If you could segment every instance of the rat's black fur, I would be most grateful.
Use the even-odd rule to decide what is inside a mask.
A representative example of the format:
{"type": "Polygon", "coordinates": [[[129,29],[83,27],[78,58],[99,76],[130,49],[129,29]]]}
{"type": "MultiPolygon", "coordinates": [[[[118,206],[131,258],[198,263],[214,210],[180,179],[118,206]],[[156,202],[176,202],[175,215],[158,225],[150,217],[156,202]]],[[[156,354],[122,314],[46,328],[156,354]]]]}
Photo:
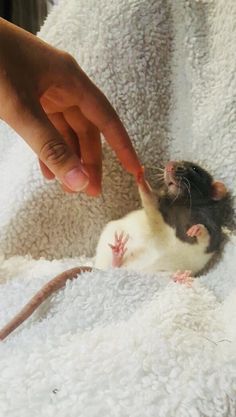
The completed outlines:
{"type": "Polygon", "coordinates": [[[232,211],[230,195],[228,193],[218,201],[213,199],[213,188],[212,190],[213,177],[207,171],[196,164],[186,161],[182,161],[175,164],[174,176],[180,187],[180,191],[179,195],[175,196],[169,194],[167,185],[162,188],[161,198],[159,196],[159,207],[165,221],[176,230],[176,236],[183,241],[190,243],[196,243],[196,238],[188,237],[186,233],[189,228],[195,224],[202,224],[207,228],[210,235],[210,243],[206,252],[214,252],[220,249],[224,236],[222,232],[222,226],[228,226],[230,222],[230,218],[232,211]]]}

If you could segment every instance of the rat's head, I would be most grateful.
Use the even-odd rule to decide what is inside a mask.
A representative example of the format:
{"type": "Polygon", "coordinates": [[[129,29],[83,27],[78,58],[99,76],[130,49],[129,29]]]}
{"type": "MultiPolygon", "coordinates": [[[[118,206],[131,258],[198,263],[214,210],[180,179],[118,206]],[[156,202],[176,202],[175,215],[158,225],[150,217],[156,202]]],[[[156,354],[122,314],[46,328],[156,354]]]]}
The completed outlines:
{"type": "Polygon", "coordinates": [[[176,201],[186,199],[191,199],[192,202],[205,200],[206,201],[212,200],[217,201],[222,199],[227,195],[227,190],[223,183],[219,181],[214,181],[212,176],[204,169],[195,163],[184,161],[171,161],[166,164],[164,171],[164,182],[167,189],[167,194],[176,201]]]}

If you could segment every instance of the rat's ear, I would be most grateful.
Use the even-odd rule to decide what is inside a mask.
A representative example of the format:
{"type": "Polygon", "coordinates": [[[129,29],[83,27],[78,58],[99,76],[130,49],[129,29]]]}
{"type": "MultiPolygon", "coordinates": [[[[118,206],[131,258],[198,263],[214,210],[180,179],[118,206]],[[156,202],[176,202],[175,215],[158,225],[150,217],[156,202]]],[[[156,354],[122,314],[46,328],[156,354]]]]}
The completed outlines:
{"type": "Polygon", "coordinates": [[[216,201],[218,201],[225,197],[228,192],[227,188],[226,187],[223,182],[219,181],[213,181],[212,186],[212,199],[216,201]]]}

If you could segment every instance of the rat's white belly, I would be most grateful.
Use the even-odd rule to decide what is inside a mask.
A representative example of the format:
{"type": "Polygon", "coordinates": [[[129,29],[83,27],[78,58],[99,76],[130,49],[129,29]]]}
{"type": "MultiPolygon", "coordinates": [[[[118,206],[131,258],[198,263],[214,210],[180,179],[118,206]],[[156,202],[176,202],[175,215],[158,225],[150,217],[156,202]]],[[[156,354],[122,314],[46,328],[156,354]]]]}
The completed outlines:
{"type": "Polygon", "coordinates": [[[95,263],[95,267],[102,269],[106,269],[112,266],[112,251],[108,243],[114,244],[115,231],[119,233],[123,232],[130,236],[127,244],[127,248],[122,265],[124,268],[138,271],[142,271],[151,273],[159,271],[167,271],[174,272],[178,270],[191,270],[194,274],[201,270],[213,255],[205,253],[206,245],[202,245],[198,243],[192,244],[180,241],[175,235],[175,230],[166,224],[164,224],[164,232],[160,235],[153,235],[150,230],[146,215],[144,210],[137,210],[118,220],[110,222],[106,225],[101,235],[97,246],[95,263]]]}

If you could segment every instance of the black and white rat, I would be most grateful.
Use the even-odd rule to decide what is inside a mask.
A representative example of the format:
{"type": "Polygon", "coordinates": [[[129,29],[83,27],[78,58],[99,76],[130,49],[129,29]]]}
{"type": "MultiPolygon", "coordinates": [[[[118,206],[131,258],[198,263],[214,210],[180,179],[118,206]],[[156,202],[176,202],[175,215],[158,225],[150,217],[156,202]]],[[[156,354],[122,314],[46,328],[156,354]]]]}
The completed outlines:
{"type": "Polygon", "coordinates": [[[223,183],[219,181],[214,181],[212,176],[207,171],[196,164],[185,161],[176,162],[171,160],[163,171],[163,182],[156,195],[147,185],[141,175],[138,181],[143,208],[132,212],[120,219],[108,223],[101,234],[98,244],[96,253],[95,268],[106,269],[110,266],[120,266],[130,269],[148,272],[167,271],[171,272],[189,270],[193,276],[201,271],[220,248],[223,237],[222,227],[224,223],[226,208],[228,204],[228,193],[223,183]]]}
{"type": "MultiPolygon", "coordinates": [[[[185,161],[178,162],[170,161],[163,171],[162,184],[155,194],[144,178],[144,172],[140,173],[137,179],[138,186],[143,208],[132,212],[120,219],[108,223],[101,234],[96,250],[95,263],[95,268],[106,269],[110,267],[121,267],[134,270],[152,273],[160,271],[167,271],[171,274],[178,271],[182,271],[175,276],[175,280],[189,284],[189,279],[200,272],[220,249],[223,238],[222,226],[224,226],[229,204],[229,195],[226,188],[222,182],[213,180],[212,176],[197,164],[185,161]]],[[[82,273],[93,269],[89,267],[78,267],[62,273],[43,286],[27,304],[0,332],[1,341],[31,315],[35,309],[53,293],[64,286],[67,280],[76,278],[82,273]]]]}

